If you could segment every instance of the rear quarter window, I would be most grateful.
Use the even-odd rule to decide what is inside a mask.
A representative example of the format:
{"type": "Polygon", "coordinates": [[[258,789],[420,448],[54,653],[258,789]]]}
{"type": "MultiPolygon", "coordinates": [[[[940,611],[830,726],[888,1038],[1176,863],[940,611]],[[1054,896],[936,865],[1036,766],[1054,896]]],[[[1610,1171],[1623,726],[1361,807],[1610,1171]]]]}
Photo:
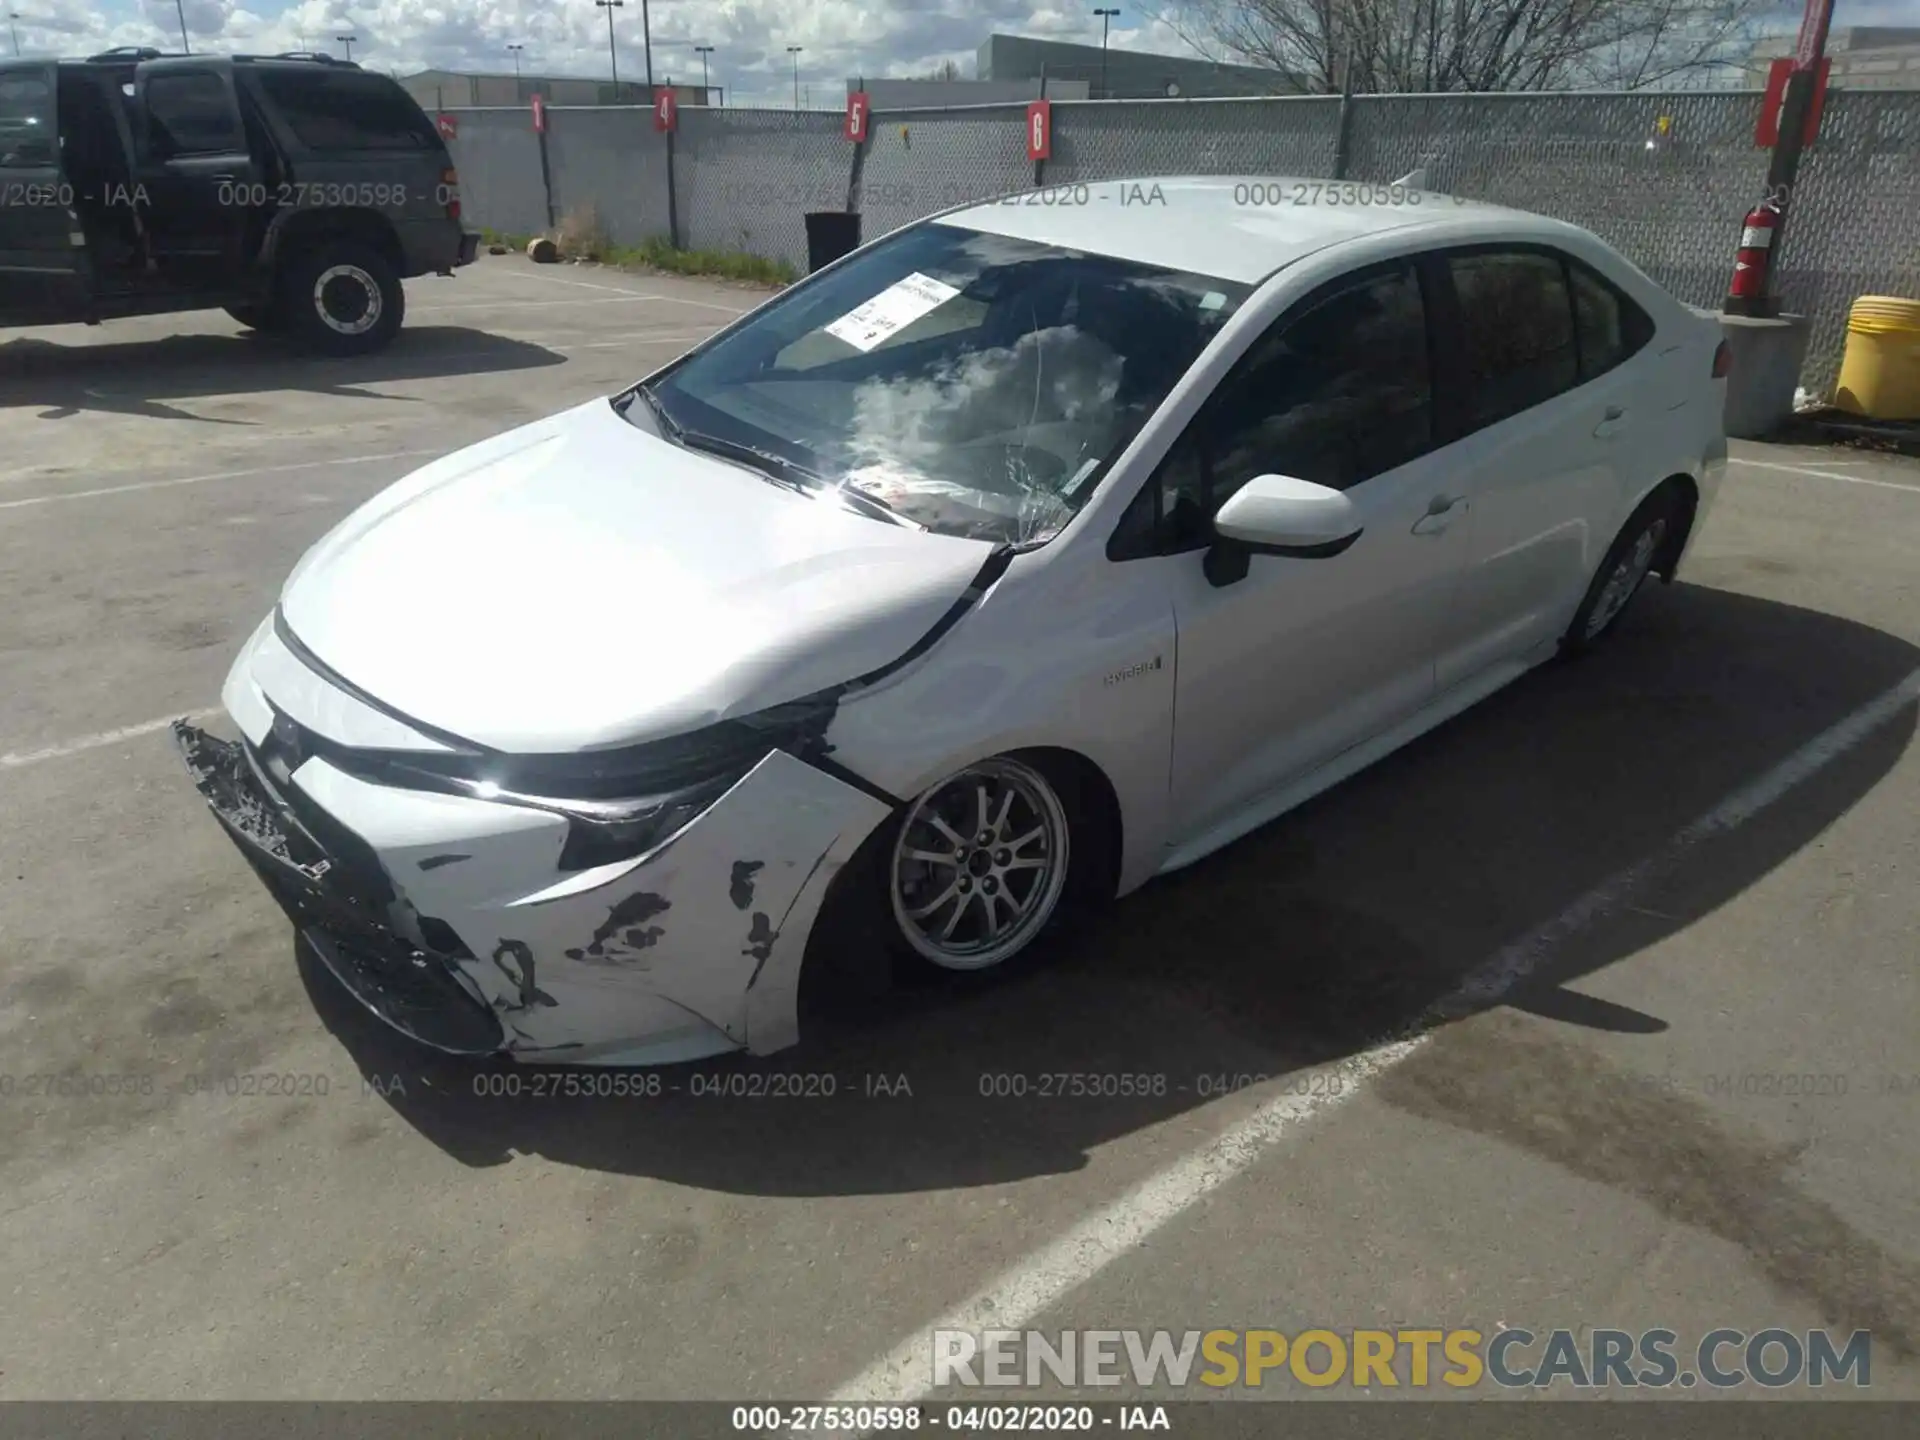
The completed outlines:
{"type": "Polygon", "coordinates": [[[263,67],[256,76],[261,92],[305,148],[318,151],[376,151],[431,153],[440,150],[442,141],[420,107],[401,87],[386,78],[361,72],[329,70],[317,67],[263,67]]]}
{"type": "Polygon", "coordinates": [[[53,93],[51,86],[43,75],[35,73],[0,74],[0,168],[43,168],[57,164],[53,93]]]}

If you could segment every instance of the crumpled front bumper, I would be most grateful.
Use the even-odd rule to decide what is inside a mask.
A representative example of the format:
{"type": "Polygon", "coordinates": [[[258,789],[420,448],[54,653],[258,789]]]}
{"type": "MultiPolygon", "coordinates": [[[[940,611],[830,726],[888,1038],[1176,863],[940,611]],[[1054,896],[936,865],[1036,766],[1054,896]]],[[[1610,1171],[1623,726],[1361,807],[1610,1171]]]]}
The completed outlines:
{"type": "Polygon", "coordinates": [[[347,990],[393,1027],[442,1051],[575,1063],[642,1064],[692,1059],[741,1047],[762,1054],[796,1041],[798,979],[809,933],[832,878],[890,809],[875,797],[775,749],[678,834],[640,857],[569,874],[557,868],[568,825],[564,816],[519,805],[371,783],[314,755],[276,780],[248,742],[224,742],[179,721],[175,737],[202,796],[269,889],[347,990]]]}

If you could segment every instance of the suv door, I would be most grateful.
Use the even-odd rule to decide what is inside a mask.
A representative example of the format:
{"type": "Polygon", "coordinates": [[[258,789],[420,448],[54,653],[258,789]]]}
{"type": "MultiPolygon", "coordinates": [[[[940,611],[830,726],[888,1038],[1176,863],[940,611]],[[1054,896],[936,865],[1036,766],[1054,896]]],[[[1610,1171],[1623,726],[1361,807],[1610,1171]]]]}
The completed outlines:
{"type": "Polygon", "coordinates": [[[257,168],[248,148],[229,65],[169,60],[142,64],[136,72],[136,106],[141,122],[142,158],[139,175],[148,201],[148,240],[163,277],[191,289],[232,290],[247,263],[246,237],[260,201],[257,168]]]}
{"type": "Polygon", "coordinates": [[[1321,287],[1285,313],[1224,378],[1124,518],[1108,554],[1164,568],[1178,631],[1169,835],[1176,848],[1230,822],[1259,798],[1420,709],[1433,695],[1435,628],[1465,557],[1465,502],[1455,504],[1454,457],[1437,449],[1432,358],[1421,274],[1414,260],[1398,260],[1357,271],[1321,287]],[[1270,472],[1345,489],[1364,518],[1360,537],[1337,555],[1312,558],[1249,555],[1243,576],[1205,559],[1214,542],[1211,517],[1240,484],[1270,472]]]}
{"type": "Polygon", "coordinates": [[[1446,690],[1493,666],[1527,663],[1563,633],[1617,524],[1621,476],[1636,428],[1650,422],[1644,397],[1634,394],[1638,370],[1620,362],[1646,341],[1633,317],[1645,315],[1588,268],[1553,247],[1496,243],[1450,250],[1437,257],[1444,351],[1457,381],[1457,444],[1475,513],[1471,547],[1455,606],[1447,617],[1437,663],[1437,685],[1446,690]]]}
{"type": "Polygon", "coordinates": [[[54,308],[80,298],[84,250],[73,241],[72,198],[61,167],[57,121],[57,68],[52,63],[0,67],[0,311],[20,314],[54,308]]]}

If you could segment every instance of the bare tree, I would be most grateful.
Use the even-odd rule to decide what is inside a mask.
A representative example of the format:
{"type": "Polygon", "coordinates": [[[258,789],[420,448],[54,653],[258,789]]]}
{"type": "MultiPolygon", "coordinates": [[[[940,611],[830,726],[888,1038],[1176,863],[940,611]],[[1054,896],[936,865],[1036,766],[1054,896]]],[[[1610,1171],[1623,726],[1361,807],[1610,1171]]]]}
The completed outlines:
{"type": "Polygon", "coordinates": [[[1160,6],[1154,14],[1205,56],[1272,69],[1288,77],[1279,87],[1307,93],[1337,93],[1347,81],[1360,93],[1474,92],[1584,88],[1633,89],[1662,85],[1699,84],[1743,66],[1772,0],[1190,0],[1160,6]]]}
{"type": "Polygon", "coordinates": [[[928,74],[919,78],[926,80],[943,81],[955,81],[961,78],[959,67],[954,59],[949,58],[942,61],[936,69],[928,74]]]}

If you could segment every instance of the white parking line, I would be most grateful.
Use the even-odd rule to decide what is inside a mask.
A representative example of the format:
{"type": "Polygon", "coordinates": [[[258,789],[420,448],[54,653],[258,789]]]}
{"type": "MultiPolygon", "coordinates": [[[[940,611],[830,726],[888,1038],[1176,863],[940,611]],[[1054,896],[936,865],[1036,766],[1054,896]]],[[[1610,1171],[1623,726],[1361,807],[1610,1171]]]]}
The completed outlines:
{"type": "MultiPolygon", "coordinates": [[[[408,306],[408,314],[460,310],[518,308],[553,308],[563,306],[598,306],[620,302],[584,297],[579,299],[510,300],[500,301],[465,301],[452,303],[408,306]]],[[[630,301],[651,301],[663,298],[659,295],[622,291],[623,299],[630,301]]]]}
{"type": "Polygon", "coordinates": [[[636,292],[623,287],[567,279],[562,277],[533,273],[514,273],[509,278],[532,280],[642,298],[661,300],[720,311],[731,314],[743,314],[754,307],[735,307],[674,295],[636,292]]]}
{"type": "Polygon", "coordinates": [[[1734,457],[1730,459],[1729,464],[1800,475],[1911,493],[1920,494],[1920,484],[1910,485],[1839,473],[1835,471],[1734,457]]]}
{"type": "Polygon", "coordinates": [[[97,733],[35,750],[0,754],[0,770],[16,769],[93,750],[152,733],[170,726],[176,717],[195,721],[219,714],[218,709],[200,709],[116,729],[97,733]]]}
{"type": "Polygon", "coordinates": [[[1351,1098],[1369,1081],[1406,1060],[1431,1041],[1434,1026],[1492,1005],[1539,969],[1561,943],[1627,904],[1651,882],[1669,873],[1701,842],[1725,834],[1774,804],[1920,699],[1920,669],[1842,720],[1674,835],[1658,851],[1597,885],[1548,922],[1495,953],[1407,1030],[1332,1067],[1327,1088],[1310,1095],[1286,1094],[1268,1102],[1213,1141],[1097,1211],[901,1343],[829,1397],[829,1404],[908,1403],[928,1395],[935,1331],[1024,1328],[1089,1278],[1129,1253],[1208,1194],[1244,1172],[1301,1124],[1351,1098]]]}
{"type": "Polygon", "coordinates": [[[365,464],[389,460],[444,454],[445,449],[414,449],[220,472],[139,482],[0,502],[0,510],[20,508],[149,490],[193,485],[216,481],[295,472],[339,466],[365,464]]]}

